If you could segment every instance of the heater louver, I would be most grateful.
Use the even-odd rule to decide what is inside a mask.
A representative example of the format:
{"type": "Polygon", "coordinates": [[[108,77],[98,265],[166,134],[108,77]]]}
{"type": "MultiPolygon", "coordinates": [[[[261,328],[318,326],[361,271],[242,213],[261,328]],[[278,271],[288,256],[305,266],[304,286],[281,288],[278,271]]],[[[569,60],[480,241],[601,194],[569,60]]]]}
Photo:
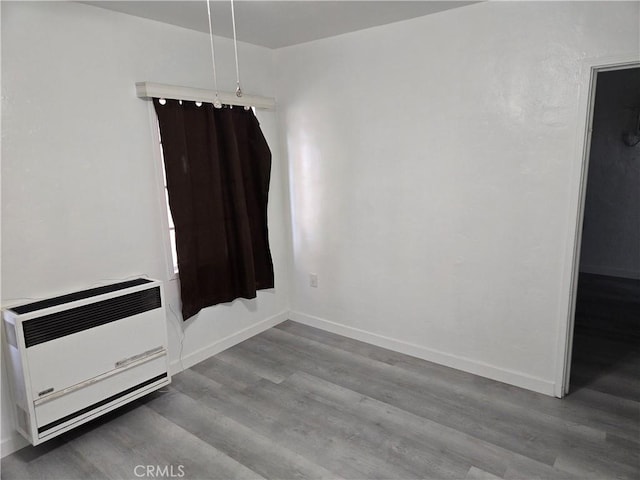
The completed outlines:
{"type": "Polygon", "coordinates": [[[51,314],[23,322],[25,342],[27,348],[44,342],[92,328],[161,307],[160,294],[160,288],[156,288],[133,293],[51,314]]]}

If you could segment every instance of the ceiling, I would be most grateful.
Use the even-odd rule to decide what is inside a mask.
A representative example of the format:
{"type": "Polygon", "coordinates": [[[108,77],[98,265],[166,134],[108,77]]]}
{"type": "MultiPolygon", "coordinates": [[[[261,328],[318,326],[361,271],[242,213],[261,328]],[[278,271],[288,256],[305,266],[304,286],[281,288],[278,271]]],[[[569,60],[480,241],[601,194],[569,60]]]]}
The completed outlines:
{"type": "MultiPolygon", "coordinates": [[[[279,48],[430,14],[478,2],[452,0],[440,1],[366,0],[348,1],[311,0],[283,1],[255,0],[236,0],[234,6],[238,40],[270,48],[279,48]]],[[[206,0],[159,1],[97,1],[89,0],[82,3],[208,33],[208,22],[206,0]]],[[[214,34],[232,38],[232,27],[230,1],[211,1],[214,34]]]]}

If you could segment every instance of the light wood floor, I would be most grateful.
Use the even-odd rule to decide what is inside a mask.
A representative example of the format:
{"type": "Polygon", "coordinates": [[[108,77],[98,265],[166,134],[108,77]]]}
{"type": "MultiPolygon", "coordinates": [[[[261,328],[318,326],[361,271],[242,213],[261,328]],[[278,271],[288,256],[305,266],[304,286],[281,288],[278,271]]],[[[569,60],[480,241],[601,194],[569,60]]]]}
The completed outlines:
{"type": "MultiPolygon", "coordinates": [[[[592,388],[587,380],[562,401],[409,357],[295,323],[286,322],[175,376],[170,387],[38,448],[29,447],[2,460],[2,479],[92,479],[135,478],[136,465],[173,466],[174,478],[199,479],[272,478],[412,479],[417,478],[450,479],[640,479],[639,400],[592,388]]],[[[625,372],[638,371],[639,357],[637,350],[619,365],[625,372]]],[[[638,375],[625,391],[638,391],[638,375]]]]}

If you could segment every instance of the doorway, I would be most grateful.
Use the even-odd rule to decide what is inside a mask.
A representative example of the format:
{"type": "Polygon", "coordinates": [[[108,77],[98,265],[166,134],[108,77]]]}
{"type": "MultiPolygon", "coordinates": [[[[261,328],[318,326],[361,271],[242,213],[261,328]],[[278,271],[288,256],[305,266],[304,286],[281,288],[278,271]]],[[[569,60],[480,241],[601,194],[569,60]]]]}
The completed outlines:
{"type": "Polygon", "coordinates": [[[594,70],[591,90],[591,132],[586,149],[588,156],[585,162],[586,179],[583,183],[582,223],[578,233],[574,278],[573,347],[566,370],[565,394],[588,389],[590,394],[611,396],[627,400],[640,401],[640,384],[637,373],[640,369],[640,65],[636,63],[625,68],[594,70]]]}

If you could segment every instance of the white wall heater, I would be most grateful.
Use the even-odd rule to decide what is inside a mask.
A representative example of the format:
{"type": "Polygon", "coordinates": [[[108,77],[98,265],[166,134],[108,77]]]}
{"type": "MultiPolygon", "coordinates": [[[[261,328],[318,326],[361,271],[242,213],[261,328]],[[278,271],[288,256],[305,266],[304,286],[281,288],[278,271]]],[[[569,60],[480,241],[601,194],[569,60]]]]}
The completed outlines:
{"type": "Polygon", "coordinates": [[[41,443],[163,386],[171,382],[168,367],[166,321],[161,282],[141,278],[103,286],[10,308],[3,311],[6,341],[6,359],[10,368],[12,393],[16,408],[17,430],[34,445],[41,443]]]}

